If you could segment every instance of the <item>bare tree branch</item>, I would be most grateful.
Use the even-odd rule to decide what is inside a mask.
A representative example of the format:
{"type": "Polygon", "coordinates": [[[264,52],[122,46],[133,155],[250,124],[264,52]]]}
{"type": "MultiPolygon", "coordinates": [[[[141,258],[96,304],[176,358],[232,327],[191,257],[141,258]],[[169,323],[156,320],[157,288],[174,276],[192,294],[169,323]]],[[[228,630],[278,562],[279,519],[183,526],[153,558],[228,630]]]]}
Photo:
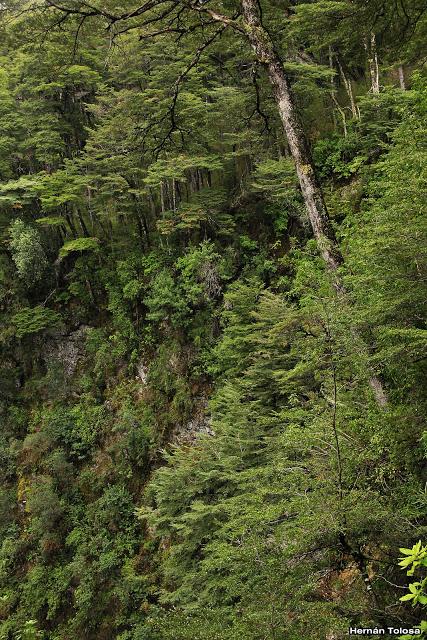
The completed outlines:
{"type": "Polygon", "coordinates": [[[203,53],[224,31],[227,27],[227,25],[223,25],[217,29],[208,40],[198,47],[193,58],[187,66],[181,73],[176,80],[173,86],[173,91],[171,104],[166,115],[159,121],[161,122],[170,117],[170,126],[167,132],[158,145],[154,149],[154,154],[157,156],[163,148],[166,142],[171,139],[173,132],[179,129],[177,125],[176,116],[176,107],[180,88],[182,83],[191,70],[197,65],[203,53]]]}

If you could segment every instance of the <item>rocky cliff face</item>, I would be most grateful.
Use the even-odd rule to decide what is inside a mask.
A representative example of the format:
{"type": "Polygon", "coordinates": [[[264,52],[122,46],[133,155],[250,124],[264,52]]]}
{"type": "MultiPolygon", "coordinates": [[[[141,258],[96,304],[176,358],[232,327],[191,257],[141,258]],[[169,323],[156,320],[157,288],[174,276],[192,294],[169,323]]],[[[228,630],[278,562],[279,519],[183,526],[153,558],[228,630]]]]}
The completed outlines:
{"type": "Polygon", "coordinates": [[[215,434],[211,427],[211,418],[208,407],[208,398],[205,396],[201,396],[195,400],[196,409],[191,419],[177,426],[176,427],[171,435],[171,443],[176,444],[191,444],[197,439],[200,434],[205,434],[211,436],[215,434]]]}
{"type": "Polygon", "coordinates": [[[47,367],[60,367],[63,371],[65,377],[70,378],[74,375],[78,365],[85,355],[85,345],[87,333],[91,328],[86,325],[82,325],[77,329],[70,333],[63,332],[57,333],[44,341],[44,347],[42,357],[47,367]]]}

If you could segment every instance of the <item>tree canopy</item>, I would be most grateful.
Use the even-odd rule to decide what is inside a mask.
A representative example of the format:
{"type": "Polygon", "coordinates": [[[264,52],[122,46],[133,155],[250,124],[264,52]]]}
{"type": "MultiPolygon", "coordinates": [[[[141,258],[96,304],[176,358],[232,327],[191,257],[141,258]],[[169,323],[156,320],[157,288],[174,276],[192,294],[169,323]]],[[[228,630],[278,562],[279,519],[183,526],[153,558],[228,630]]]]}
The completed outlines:
{"type": "Polygon", "coordinates": [[[423,0],[224,0],[148,0],[144,3],[76,0],[4,1],[0,8],[0,640],[341,640],[351,627],[415,628],[423,619],[426,528],[426,273],[427,269],[426,178],[427,87],[426,68],[427,7],[423,0]],[[409,586],[397,563],[403,567],[422,576],[409,586]]]}

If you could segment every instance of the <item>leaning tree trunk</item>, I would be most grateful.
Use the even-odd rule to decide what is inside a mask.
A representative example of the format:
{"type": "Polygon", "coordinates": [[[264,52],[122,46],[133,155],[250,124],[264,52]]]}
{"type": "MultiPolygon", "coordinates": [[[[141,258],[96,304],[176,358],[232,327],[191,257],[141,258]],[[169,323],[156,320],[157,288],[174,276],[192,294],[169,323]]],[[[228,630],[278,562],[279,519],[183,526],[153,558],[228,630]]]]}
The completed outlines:
{"type": "MultiPolygon", "coordinates": [[[[346,291],[338,271],[339,266],[343,263],[343,257],[334,232],[315,171],[307,139],[297,112],[292,90],[281,59],[275,48],[270,36],[263,26],[260,18],[257,0],[241,0],[241,4],[245,31],[251,45],[258,59],[266,69],[274,94],[291,153],[294,161],[302,193],[309,219],[319,250],[332,277],[335,288],[340,295],[344,295],[346,291]]],[[[373,374],[369,381],[378,405],[384,407],[388,402],[381,381],[373,374]]]]}
{"type": "Polygon", "coordinates": [[[311,225],[321,254],[329,270],[334,278],[335,287],[340,291],[343,287],[336,270],[344,261],[334,233],[324,201],[322,192],[316,176],[307,140],[297,113],[292,91],[280,57],[276,52],[272,41],[260,21],[257,5],[257,0],[241,0],[242,10],[245,23],[245,31],[258,59],[266,67],[269,79],[273,87],[274,95],[290,149],[294,160],[301,189],[311,225]]]}

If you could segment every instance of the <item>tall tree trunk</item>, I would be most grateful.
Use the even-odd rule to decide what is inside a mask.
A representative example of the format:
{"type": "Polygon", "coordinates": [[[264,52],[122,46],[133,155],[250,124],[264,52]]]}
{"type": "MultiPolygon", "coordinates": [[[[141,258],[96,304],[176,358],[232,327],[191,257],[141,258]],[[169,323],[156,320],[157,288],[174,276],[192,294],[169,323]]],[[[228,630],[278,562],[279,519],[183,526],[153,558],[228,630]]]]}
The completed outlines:
{"type": "MultiPolygon", "coordinates": [[[[330,81],[331,89],[331,96],[333,101],[335,102],[336,96],[335,78],[334,74],[334,70],[333,51],[331,46],[329,46],[329,65],[331,73],[330,81]]],[[[337,128],[336,117],[334,109],[332,109],[332,114],[334,130],[337,128]]]]}
{"type": "Polygon", "coordinates": [[[172,199],[173,211],[175,214],[177,206],[177,201],[176,182],[175,178],[172,178],[172,199]]]}
{"type": "Polygon", "coordinates": [[[321,254],[329,270],[334,277],[335,286],[338,290],[342,289],[342,284],[336,272],[342,262],[343,258],[334,233],[315,172],[307,140],[297,113],[291,88],[281,60],[274,47],[273,42],[261,23],[258,10],[257,0],[241,0],[245,31],[259,61],[263,64],[267,71],[284,129],[295,165],[302,193],[312,228],[321,254]]]}
{"type": "Polygon", "coordinates": [[[89,237],[90,235],[86,225],[84,221],[84,219],[79,209],[76,209],[77,217],[79,221],[83,234],[85,237],[89,237]]]}
{"type": "MultiPolygon", "coordinates": [[[[257,0],[241,0],[241,4],[245,31],[251,45],[260,63],[266,68],[280,116],[295,165],[302,193],[311,225],[319,250],[332,277],[335,288],[340,296],[346,295],[346,291],[338,271],[339,266],[343,263],[343,257],[331,224],[321,188],[316,175],[308,143],[296,109],[292,89],[281,59],[275,49],[272,39],[262,24],[257,0]]],[[[378,405],[383,408],[387,403],[387,397],[382,384],[377,376],[371,374],[369,382],[378,405]]]]}
{"type": "Polygon", "coordinates": [[[400,88],[405,91],[406,89],[405,77],[403,65],[399,65],[398,69],[399,77],[400,88]]]}
{"type": "Polygon", "coordinates": [[[143,226],[145,234],[146,242],[148,249],[151,245],[149,228],[146,216],[144,212],[140,212],[142,213],[140,215],[143,226]]]}
{"type": "MultiPolygon", "coordinates": [[[[347,126],[346,115],[344,110],[339,103],[336,94],[335,82],[334,67],[334,56],[333,52],[332,47],[329,47],[329,65],[331,72],[331,76],[330,80],[331,86],[331,98],[341,116],[343,124],[343,130],[344,136],[346,139],[348,135],[347,126]]],[[[336,129],[336,124],[335,111],[333,110],[334,129],[336,129]]]]}
{"type": "Polygon", "coordinates": [[[371,49],[373,61],[373,65],[374,79],[373,87],[374,93],[379,94],[380,90],[380,80],[379,67],[377,51],[376,42],[376,37],[374,33],[371,33],[371,49]]]}
{"type": "Polygon", "coordinates": [[[338,56],[336,57],[337,63],[343,83],[347,93],[350,103],[350,105],[353,119],[360,119],[360,115],[359,112],[354,95],[351,79],[347,76],[342,65],[338,56]]]}
{"type": "Polygon", "coordinates": [[[67,204],[65,204],[65,217],[66,219],[71,232],[74,238],[77,238],[78,236],[77,230],[74,223],[72,216],[68,210],[67,204]]]}
{"type": "Polygon", "coordinates": [[[161,181],[160,184],[160,191],[161,209],[161,210],[162,215],[165,211],[164,189],[163,181],[161,181]]]}
{"type": "Polygon", "coordinates": [[[153,221],[156,221],[157,217],[156,212],[156,206],[152,191],[149,187],[148,190],[148,198],[150,206],[151,216],[153,221]]]}
{"type": "Polygon", "coordinates": [[[145,243],[145,239],[143,227],[141,218],[137,211],[136,216],[136,220],[137,224],[138,232],[141,248],[144,249],[145,243]]]}
{"type": "Polygon", "coordinates": [[[367,53],[369,69],[371,84],[371,89],[373,94],[379,94],[380,90],[379,77],[379,68],[377,51],[376,44],[376,37],[374,33],[370,33],[370,39],[366,38],[364,43],[365,49],[367,53]]]}

